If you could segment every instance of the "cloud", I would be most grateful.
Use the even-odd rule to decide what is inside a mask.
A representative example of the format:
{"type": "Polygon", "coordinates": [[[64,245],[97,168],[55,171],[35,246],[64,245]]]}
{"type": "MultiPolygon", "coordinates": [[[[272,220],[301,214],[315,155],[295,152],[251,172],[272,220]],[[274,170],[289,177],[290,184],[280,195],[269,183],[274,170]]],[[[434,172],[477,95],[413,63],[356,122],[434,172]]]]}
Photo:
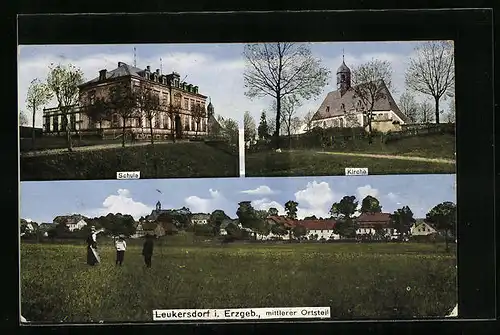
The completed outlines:
{"type": "Polygon", "coordinates": [[[372,188],[370,184],[369,186],[368,184],[364,186],[362,186],[357,188],[357,197],[360,202],[367,196],[371,196],[376,198],[379,196],[379,192],[378,189],[372,188]]]}
{"type": "Polygon", "coordinates": [[[254,195],[268,195],[276,193],[269,187],[265,185],[262,185],[256,188],[256,189],[240,191],[243,193],[254,195]]]}
{"type": "Polygon", "coordinates": [[[332,190],[327,182],[319,182],[314,181],[308,183],[305,189],[298,191],[294,194],[297,202],[299,203],[297,213],[298,218],[301,219],[308,216],[315,215],[318,217],[328,217],[330,216],[329,212],[332,204],[338,196],[332,190]]]}
{"type": "Polygon", "coordinates": [[[130,191],[126,189],[119,189],[116,194],[110,195],[104,200],[102,204],[103,208],[94,209],[86,212],[85,215],[90,217],[103,216],[107,215],[109,213],[118,213],[131,215],[136,220],[143,216],[150,214],[153,209],[154,208],[143,203],[134,200],[130,191]]]}
{"type": "Polygon", "coordinates": [[[257,210],[268,210],[271,208],[276,208],[278,211],[279,215],[283,215],[285,214],[285,210],[284,206],[279,203],[275,201],[273,201],[267,198],[262,198],[264,199],[255,200],[251,202],[251,205],[257,210]]]}
{"type": "Polygon", "coordinates": [[[188,208],[193,212],[197,212],[208,213],[212,212],[217,209],[219,209],[225,206],[227,202],[223,195],[217,190],[209,189],[210,197],[206,198],[202,198],[197,196],[190,196],[185,199],[185,203],[188,208]]]}

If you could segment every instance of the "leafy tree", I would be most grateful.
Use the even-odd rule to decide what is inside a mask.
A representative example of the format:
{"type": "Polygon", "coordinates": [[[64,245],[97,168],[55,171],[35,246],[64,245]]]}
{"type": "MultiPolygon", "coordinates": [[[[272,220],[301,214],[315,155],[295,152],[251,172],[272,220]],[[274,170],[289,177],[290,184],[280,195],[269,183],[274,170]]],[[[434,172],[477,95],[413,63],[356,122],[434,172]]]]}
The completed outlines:
{"type": "Polygon", "coordinates": [[[210,225],[213,227],[214,231],[214,235],[216,235],[219,233],[221,224],[224,220],[228,220],[231,218],[230,217],[226,215],[224,211],[219,209],[214,211],[213,211],[210,216],[209,221],[210,225]]]}
{"type": "Polygon", "coordinates": [[[415,99],[413,94],[409,93],[411,92],[406,91],[401,95],[400,99],[399,106],[401,110],[408,118],[412,123],[416,123],[418,119],[418,104],[415,99]]]}
{"type": "Polygon", "coordinates": [[[131,88],[128,83],[125,82],[114,85],[111,89],[108,99],[108,104],[113,113],[118,116],[121,120],[122,132],[122,147],[125,147],[125,141],[126,133],[127,121],[138,118],[141,116],[138,110],[137,111],[135,98],[131,88]]]}
{"type": "Polygon", "coordinates": [[[256,126],[255,121],[251,115],[247,110],[244,114],[244,137],[245,143],[250,142],[254,140],[256,136],[256,126]]]}
{"type": "Polygon", "coordinates": [[[257,131],[259,139],[267,139],[269,136],[269,125],[268,127],[266,112],[264,111],[262,111],[260,119],[260,122],[257,131]]]}
{"type": "Polygon", "coordinates": [[[307,44],[299,43],[280,42],[272,43],[246,44],[243,54],[246,62],[246,67],[244,73],[244,83],[246,90],[245,94],[250,98],[269,96],[276,100],[276,125],[275,130],[276,148],[279,149],[279,132],[280,128],[282,99],[288,96],[294,96],[307,100],[320,94],[327,83],[329,72],[326,68],[322,67],[320,60],[315,58],[307,44]]]}
{"type": "Polygon", "coordinates": [[[298,203],[294,201],[290,200],[285,203],[285,208],[287,217],[294,220],[297,218],[297,209],[298,203]]]}
{"type": "Polygon", "coordinates": [[[110,114],[106,100],[102,97],[97,97],[93,103],[88,102],[85,106],[82,106],[82,110],[89,118],[93,122],[99,123],[101,130],[102,128],[102,121],[106,120],[109,121],[111,120],[111,114],[110,114]]]}
{"type": "Polygon", "coordinates": [[[35,150],[35,121],[37,113],[43,105],[45,105],[52,99],[53,95],[46,83],[42,83],[37,79],[32,80],[27,93],[26,103],[26,107],[32,111],[32,146],[35,150]]]}
{"type": "Polygon", "coordinates": [[[409,234],[411,227],[416,221],[413,216],[413,212],[411,210],[408,206],[405,206],[396,210],[394,213],[390,215],[391,223],[392,228],[395,228],[399,233],[399,237],[401,241],[404,236],[409,234]]]}
{"type": "Polygon", "coordinates": [[[151,144],[154,144],[153,125],[153,120],[159,118],[160,114],[161,107],[160,98],[158,94],[154,92],[153,87],[149,82],[141,81],[138,86],[134,87],[132,94],[133,103],[137,109],[136,113],[135,118],[144,118],[149,121],[150,134],[151,138],[151,144]]]}
{"type": "Polygon", "coordinates": [[[243,201],[238,204],[239,206],[236,213],[239,219],[239,221],[244,228],[248,228],[254,231],[258,230],[261,220],[257,216],[257,214],[250,201],[243,201]]]}
{"type": "Polygon", "coordinates": [[[292,233],[295,238],[299,239],[307,234],[307,229],[303,226],[299,224],[299,225],[294,226],[292,229],[292,233]]]}
{"type": "Polygon", "coordinates": [[[422,43],[415,48],[416,56],[410,62],[405,77],[406,85],[412,90],[416,92],[431,96],[435,102],[435,122],[440,124],[440,112],[439,105],[441,97],[453,96],[455,76],[453,42],[449,41],[430,41],[422,43]]]}
{"type": "Polygon", "coordinates": [[[29,122],[27,117],[23,111],[19,111],[19,125],[24,126],[26,126],[28,123],[29,122]]]}
{"type": "Polygon", "coordinates": [[[353,219],[349,217],[343,217],[342,219],[338,219],[333,229],[333,232],[343,237],[352,238],[356,237],[356,225],[353,219]]]}
{"type": "Polygon", "coordinates": [[[281,224],[272,224],[270,228],[271,233],[280,237],[285,235],[288,234],[288,229],[287,229],[281,224]]]}
{"type": "Polygon", "coordinates": [[[372,142],[372,131],[373,109],[376,102],[387,97],[387,90],[392,88],[392,71],[390,63],[386,61],[372,60],[372,61],[362,64],[355,69],[352,74],[354,97],[359,99],[364,107],[367,118],[369,130],[369,141],[372,142]]]}
{"type": "Polygon", "coordinates": [[[330,210],[330,213],[334,219],[348,219],[352,217],[355,213],[358,205],[358,201],[357,201],[355,196],[345,196],[338,202],[333,204],[330,210]]]}
{"type": "Polygon", "coordinates": [[[233,145],[237,146],[239,141],[239,130],[238,123],[234,120],[230,118],[225,119],[221,116],[219,116],[219,122],[222,128],[222,136],[228,140],[231,145],[233,145]]]}
{"type": "Polygon", "coordinates": [[[444,232],[445,237],[446,249],[448,252],[449,248],[448,241],[448,237],[451,233],[451,235],[456,236],[456,205],[452,202],[444,202],[439,204],[432,208],[426,216],[425,222],[432,224],[437,230],[444,232]]]}
{"type": "Polygon", "coordinates": [[[362,201],[362,205],[360,211],[362,213],[379,213],[382,211],[382,207],[380,205],[379,200],[372,196],[368,195],[362,201]]]}
{"type": "Polygon", "coordinates": [[[278,210],[276,208],[272,207],[268,209],[268,216],[278,216],[279,214],[278,210]]]}
{"type": "Polygon", "coordinates": [[[192,108],[192,109],[191,113],[196,125],[195,130],[195,137],[197,137],[198,131],[199,131],[202,119],[206,117],[206,111],[204,107],[201,104],[197,103],[192,108]]]}
{"type": "Polygon", "coordinates": [[[47,88],[55,97],[57,101],[59,110],[62,115],[64,128],[66,133],[68,151],[72,151],[71,125],[67,118],[69,114],[79,102],[79,87],[84,81],[83,71],[70,64],[66,66],[60,65],[55,66],[51,65],[47,81],[47,88]]]}

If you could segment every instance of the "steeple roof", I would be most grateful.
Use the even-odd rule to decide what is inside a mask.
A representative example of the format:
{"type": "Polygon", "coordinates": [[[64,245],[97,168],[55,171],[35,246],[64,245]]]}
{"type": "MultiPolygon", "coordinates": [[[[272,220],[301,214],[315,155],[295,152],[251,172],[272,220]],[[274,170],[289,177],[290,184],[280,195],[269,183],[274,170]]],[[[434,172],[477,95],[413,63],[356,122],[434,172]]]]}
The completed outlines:
{"type": "Polygon", "coordinates": [[[340,67],[338,68],[337,73],[350,73],[351,71],[347,66],[344,61],[343,61],[340,67]]]}

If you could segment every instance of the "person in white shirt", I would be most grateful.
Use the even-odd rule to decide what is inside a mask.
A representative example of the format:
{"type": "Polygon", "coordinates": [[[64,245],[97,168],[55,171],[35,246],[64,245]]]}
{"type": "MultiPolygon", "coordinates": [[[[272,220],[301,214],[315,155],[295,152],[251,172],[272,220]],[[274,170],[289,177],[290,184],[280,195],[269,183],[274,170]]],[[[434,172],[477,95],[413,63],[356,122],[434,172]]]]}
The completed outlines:
{"type": "Polygon", "coordinates": [[[120,235],[115,241],[116,255],[116,265],[122,265],[124,258],[124,254],[126,250],[126,243],[123,237],[123,236],[120,235]]]}

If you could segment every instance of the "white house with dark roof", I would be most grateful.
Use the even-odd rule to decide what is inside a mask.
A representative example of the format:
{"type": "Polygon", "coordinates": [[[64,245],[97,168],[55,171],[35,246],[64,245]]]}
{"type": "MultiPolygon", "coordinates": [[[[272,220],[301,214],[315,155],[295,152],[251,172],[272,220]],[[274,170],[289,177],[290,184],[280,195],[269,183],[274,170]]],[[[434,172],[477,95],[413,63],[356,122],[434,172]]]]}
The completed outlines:
{"type": "Polygon", "coordinates": [[[54,224],[65,224],[71,232],[81,229],[87,225],[87,221],[86,223],[87,218],[81,215],[77,214],[72,214],[74,215],[64,216],[57,216],[53,221],[54,224]]]}
{"type": "MultiPolygon", "coordinates": [[[[311,121],[312,127],[330,128],[331,127],[368,127],[368,119],[365,114],[367,109],[359,97],[356,97],[354,88],[351,85],[351,71],[343,61],[342,65],[337,69],[337,90],[329,92],[316,112],[313,116],[311,121]]],[[[409,119],[401,112],[385,83],[381,80],[380,85],[382,85],[383,93],[384,97],[375,102],[372,113],[373,117],[372,122],[372,129],[383,132],[400,130],[400,126],[404,124],[409,123],[409,119]]]]}
{"type": "Polygon", "coordinates": [[[430,225],[423,220],[425,219],[417,219],[415,223],[411,226],[410,232],[412,236],[426,236],[431,235],[437,233],[436,229],[435,229],[430,225]]]}

